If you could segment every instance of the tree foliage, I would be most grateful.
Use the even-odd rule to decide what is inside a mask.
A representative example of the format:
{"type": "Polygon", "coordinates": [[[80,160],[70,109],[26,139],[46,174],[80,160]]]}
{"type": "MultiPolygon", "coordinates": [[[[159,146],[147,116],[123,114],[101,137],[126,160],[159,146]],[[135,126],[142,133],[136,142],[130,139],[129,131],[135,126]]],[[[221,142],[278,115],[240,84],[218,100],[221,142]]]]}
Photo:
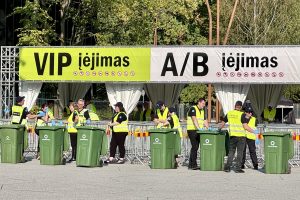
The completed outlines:
{"type": "Polygon", "coordinates": [[[295,103],[300,103],[300,85],[289,85],[285,87],[283,91],[283,96],[288,99],[293,101],[295,103]]]}
{"type": "MultiPolygon", "coordinates": [[[[196,103],[199,98],[205,98],[207,101],[208,97],[207,85],[203,84],[188,84],[182,91],[180,95],[180,101],[183,103],[196,103]]],[[[214,103],[216,99],[214,89],[212,89],[212,100],[214,103]]]]}

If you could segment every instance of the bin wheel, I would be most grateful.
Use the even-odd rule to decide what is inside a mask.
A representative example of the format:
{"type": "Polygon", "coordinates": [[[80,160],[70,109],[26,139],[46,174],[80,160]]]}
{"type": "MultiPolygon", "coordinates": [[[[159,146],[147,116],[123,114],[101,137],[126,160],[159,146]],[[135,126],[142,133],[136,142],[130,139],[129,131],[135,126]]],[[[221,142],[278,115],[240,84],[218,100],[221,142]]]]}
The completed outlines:
{"type": "Polygon", "coordinates": [[[62,165],[66,165],[66,158],[62,158],[62,165]]]}

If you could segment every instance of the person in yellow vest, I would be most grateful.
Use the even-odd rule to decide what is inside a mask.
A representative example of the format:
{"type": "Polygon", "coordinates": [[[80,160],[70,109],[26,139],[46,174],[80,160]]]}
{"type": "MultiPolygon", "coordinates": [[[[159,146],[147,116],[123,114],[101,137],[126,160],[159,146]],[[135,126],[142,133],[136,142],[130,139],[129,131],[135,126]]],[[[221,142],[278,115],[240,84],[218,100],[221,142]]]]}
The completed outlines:
{"type": "Polygon", "coordinates": [[[157,128],[161,128],[163,125],[163,124],[167,122],[168,115],[169,111],[168,107],[166,107],[163,101],[158,101],[156,105],[157,110],[156,111],[155,115],[154,116],[154,121],[157,126],[157,128]]]}
{"type": "Polygon", "coordinates": [[[273,108],[272,105],[269,104],[267,108],[264,109],[263,114],[264,121],[269,122],[274,122],[275,120],[276,112],[276,108],[273,108]]]}
{"type": "Polygon", "coordinates": [[[134,111],[133,113],[132,120],[135,121],[142,121],[143,119],[143,105],[142,103],[138,103],[137,106],[137,111],[134,111]]]}
{"type": "Polygon", "coordinates": [[[110,123],[107,125],[111,128],[112,132],[112,136],[110,144],[110,157],[104,162],[107,163],[125,164],[125,143],[126,137],[128,134],[128,118],[124,108],[122,102],[118,102],[114,105],[115,107],[115,112],[110,123]],[[116,159],[115,157],[117,146],[119,150],[119,159],[116,159]]]}
{"type": "Polygon", "coordinates": [[[89,112],[96,113],[97,113],[97,110],[95,104],[93,102],[92,103],[90,99],[86,99],[85,103],[86,105],[86,109],[90,110],[89,111],[89,112]]]}
{"type": "Polygon", "coordinates": [[[245,172],[241,169],[243,156],[243,152],[245,147],[246,141],[246,134],[243,125],[242,120],[242,116],[243,112],[241,111],[242,107],[242,102],[238,100],[235,104],[235,109],[228,112],[221,123],[220,128],[221,129],[226,125],[224,124],[228,122],[229,126],[230,144],[229,142],[229,152],[227,162],[224,168],[225,173],[226,172],[230,172],[235,153],[237,150],[236,167],[235,172],[238,173],[243,173],[245,172]]]}
{"type": "Polygon", "coordinates": [[[15,104],[12,108],[11,121],[12,124],[24,124],[24,126],[27,122],[27,117],[29,117],[30,113],[27,108],[28,107],[23,107],[25,102],[25,97],[23,96],[18,96],[16,99],[16,106],[15,104]]]}
{"type": "Polygon", "coordinates": [[[77,103],[78,108],[79,122],[78,121],[77,126],[80,126],[85,124],[89,124],[90,122],[90,117],[88,109],[85,109],[84,107],[85,103],[84,105],[84,101],[83,99],[79,99],[77,103]]]}
{"type": "Polygon", "coordinates": [[[154,117],[154,113],[152,109],[150,109],[150,105],[148,101],[145,101],[144,104],[144,109],[143,114],[142,121],[153,121],[154,117]]]}
{"type": "Polygon", "coordinates": [[[198,170],[199,168],[197,165],[197,153],[199,148],[200,140],[200,134],[197,133],[197,131],[206,128],[208,129],[209,127],[207,119],[207,111],[205,108],[205,98],[201,98],[197,101],[197,105],[192,106],[189,110],[187,116],[187,132],[192,146],[190,152],[190,156],[189,160],[188,169],[193,170],[198,170]]]}
{"type": "Polygon", "coordinates": [[[75,128],[79,120],[78,107],[74,102],[71,102],[69,106],[70,111],[71,113],[68,118],[67,120],[68,126],[68,132],[70,136],[71,145],[72,149],[72,157],[70,161],[75,161],[76,159],[77,140],[77,129],[75,128]]]}
{"type": "Polygon", "coordinates": [[[245,165],[246,153],[246,147],[248,146],[253,166],[255,170],[258,170],[258,161],[256,153],[256,141],[258,140],[256,134],[258,134],[258,131],[256,127],[257,125],[257,121],[255,117],[251,115],[253,115],[253,111],[251,107],[247,107],[244,111],[245,111],[243,115],[242,116],[242,120],[243,126],[246,132],[246,144],[244,149],[242,163],[242,167],[240,168],[244,169],[245,168],[244,163],[245,165]]]}
{"type": "MultiPolygon", "coordinates": [[[[165,123],[164,124],[165,127],[168,127],[173,129],[177,129],[178,131],[178,135],[176,135],[176,145],[180,145],[180,148],[181,146],[181,139],[183,135],[182,130],[182,128],[178,117],[176,113],[176,108],[172,107],[169,110],[169,115],[167,119],[167,122],[165,123]]],[[[180,152],[176,152],[175,155],[177,166],[178,166],[179,161],[178,157],[178,153],[180,156],[180,152]]],[[[180,151],[181,151],[181,148],[180,149],[179,147],[180,151]]]]}
{"type": "Polygon", "coordinates": [[[68,118],[71,114],[72,112],[70,110],[69,105],[74,102],[73,100],[69,100],[68,106],[67,104],[63,110],[63,115],[64,119],[68,118]]]}
{"type": "Polygon", "coordinates": [[[55,119],[54,114],[54,101],[52,100],[48,100],[47,103],[48,107],[48,111],[49,119],[51,120],[55,119]]]}
{"type": "MultiPolygon", "coordinates": [[[[48,115],[49,111],[49,110],[46,103],[44,103],[43,105],[42,103],[41,109],[37,114],[37,121],[36,125],[37,127],[42,126],[46,126],[49,121],[50,121],[49,114],[48,115]]],[[[37,152],[38,150],[37,158],[39,161],[39,154],[40,150],[39,146],[39,142],[38,141],[37,152]]],[[[35,131],[38,136],[39,136],[39,131],[38,129],[34,129],[37,131],[35,131]]]]}

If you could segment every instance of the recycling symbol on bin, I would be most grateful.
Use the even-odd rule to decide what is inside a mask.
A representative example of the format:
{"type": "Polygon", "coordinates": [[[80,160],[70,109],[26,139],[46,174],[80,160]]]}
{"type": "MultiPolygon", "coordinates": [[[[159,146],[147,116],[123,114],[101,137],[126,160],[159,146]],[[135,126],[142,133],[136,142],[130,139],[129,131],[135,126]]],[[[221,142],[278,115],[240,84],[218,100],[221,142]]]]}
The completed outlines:
{"type": "Polygon", "coordinates": [[[6,136],[6,140],[10,140],[10,137],[8,136],[6,136]]]}
{"type": "Polygon", "coordinates": [[[205,142],[207,145],[209,143],[209,139],[206,139],[205,142]]]}
{"type": "Polygon", "coordinates": [[[48,135],[44,135],[44,139],[48,139],[48,135]]]}
{"type": "Polygon", "coordinates": [[[275,144],[275,141],[271,141],[270,144],[272,146],[276,145],[275,144]]]}
{"type": "Polygon", "coordinates": [[[158,143],[159,142],[159,138],[155,138],[155,142],[158,143]]]}
{"type": "Polygon", "coordinates": [[[82,138],[85,139],[86,137],[85,133],[84,135],[83,133],[82,138]]]}

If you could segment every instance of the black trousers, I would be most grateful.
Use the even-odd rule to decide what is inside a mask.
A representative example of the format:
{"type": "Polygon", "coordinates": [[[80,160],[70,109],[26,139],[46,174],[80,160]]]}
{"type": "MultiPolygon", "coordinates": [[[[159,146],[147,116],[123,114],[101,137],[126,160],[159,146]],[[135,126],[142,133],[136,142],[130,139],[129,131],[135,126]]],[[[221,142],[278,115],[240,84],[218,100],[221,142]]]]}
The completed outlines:
{"type": "Polygon", "coordinates": [[[72,159],[76,159],[77,145],[77,133],[69,133],[70,135],[70,139],[72,150],[72,159]]]}
{"type": "Polygon", "coordinates": [[[118,147],[120,155],[120,158],[124,158],[125,156],[125,148],[124,144],[125,144],[126,137],[128,134],[128,132],[112,132],[112,136],[110,144],[110,157],[115,157],[117,147],[118,147]]]}
{"type": "Polygon", "coordinates": [[[246,141],[246,137],[238,137],[232,136],[231,138],[230,136],[229,152],[226,166],[224,167],[227,168],[231,167],[234,158],[235,152],[236,151],[237,151],[236,166],[236,170],[242,169],[241,168],[242,164],[243,154],[245,147],[246,141]]]}
{"type": "Polygon", "coordinates": [[[188,134],[192,147],[190,152],[189,165],[188,167],[191,168],[197,167],[197,153],[199,148],[200,140],[200,134],[197,133],[196,130],[187,130],[188,134]]]}
{"type": "MultiPolygon", "coordinates": [[[[36,127],[35,130],[35,132],[38,137],[37,151],[39,154],[40,150],[40,142],[39,133],[39,129],[38,131],[36,127]]],[[[23,151],[23,153],[24,153],[24,152],[23,151]]]]}
{"type": "Polygon", "coordinates": [[[246,149],[248,145],[250,156],[252,161],[253,167],[258,166],[258,162],[256,152],[255,140],[253,140],[246,138],[246,143],[243,154],[242,165],[246,164],[245,163],[246,155],[246,149]]]}

